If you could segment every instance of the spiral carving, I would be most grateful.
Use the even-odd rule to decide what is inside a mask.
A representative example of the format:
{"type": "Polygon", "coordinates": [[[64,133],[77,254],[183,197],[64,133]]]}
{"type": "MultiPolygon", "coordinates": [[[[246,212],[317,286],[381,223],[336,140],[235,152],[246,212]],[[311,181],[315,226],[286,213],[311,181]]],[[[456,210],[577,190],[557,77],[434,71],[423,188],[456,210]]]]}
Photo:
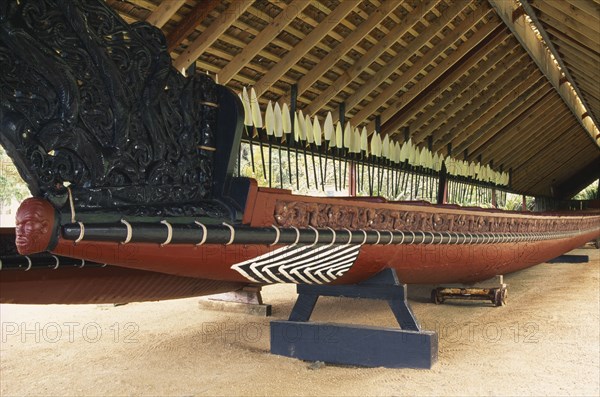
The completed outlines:
{"type": "Polygon", "coordinates": [[[76,208],[81,210],[118,208],[127,212],[137,208],[149,214],[171,214],[182,208],[193,215],[204,215],[207,211],[221,213],[216,207],[204,209],[197,203],[211,198],[213,174],[213,151],[201,149],[214,146],[218,108],[204,104],[217,102],[216,84],[205,74],[195,74],[186,78],[172,67],[164,36],[160,30],[146,23],[127,24],[101,0],[21,0],[4,2],[0,10],[0,95],[0,142],[13,160],[34,196],[47,197],[58,209],[66,203],[66,183],[70,184],[76,208]]]}

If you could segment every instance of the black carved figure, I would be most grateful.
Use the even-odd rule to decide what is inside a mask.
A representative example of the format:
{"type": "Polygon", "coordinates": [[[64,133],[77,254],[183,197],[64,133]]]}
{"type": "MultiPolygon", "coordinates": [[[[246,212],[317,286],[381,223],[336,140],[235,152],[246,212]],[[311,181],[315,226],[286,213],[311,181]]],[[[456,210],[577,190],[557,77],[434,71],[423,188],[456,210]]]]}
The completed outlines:
{"type": "Polygon", "coordinates": [[[202,73],[194,73],[186,78],[173,68],[164,37],[160,30],[146,23],[127,24],[101,0],[0,0],[0,140],[34,196],[47,197],[58,209],[67,205],[69,185],[77,210],[117,209],[144,215],[160,215],[231,216],[222,199],[230,173],[230,155],[239,143],[239,104],[235,95],[202,73]],[[220,164],[215,168],[217,150],[220,164]]]}

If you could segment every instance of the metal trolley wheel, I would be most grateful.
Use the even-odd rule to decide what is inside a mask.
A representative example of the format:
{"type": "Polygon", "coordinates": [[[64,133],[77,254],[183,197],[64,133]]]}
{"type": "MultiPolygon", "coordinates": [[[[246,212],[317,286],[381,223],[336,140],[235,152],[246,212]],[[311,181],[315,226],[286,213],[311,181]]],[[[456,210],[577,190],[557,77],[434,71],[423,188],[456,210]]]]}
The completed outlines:
{"type": "Polygon", "coordinates": [[[500,288],[495,290],[494,294],[494,298],[493,302],[496,307],[505,306],[506,304],[507,297],[508,293],[506,288],[500,288]]]}
{"type": "Polygon", "coordinates": [[[445,300],[441,297],[439,293],[439,289],[435,288],[436,289],[432,289],[431,294],[431,301],[436,304],[443,304],[445,300]]]}

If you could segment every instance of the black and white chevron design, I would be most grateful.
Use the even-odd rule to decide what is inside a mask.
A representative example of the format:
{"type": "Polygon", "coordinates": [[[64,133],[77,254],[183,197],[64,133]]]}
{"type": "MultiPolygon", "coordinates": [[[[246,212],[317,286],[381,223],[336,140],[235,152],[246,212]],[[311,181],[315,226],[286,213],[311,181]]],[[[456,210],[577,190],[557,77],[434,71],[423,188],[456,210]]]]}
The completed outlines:
{"type": "Polygon", "coordinates": [[[260,283],[291,283],[326,284],[340,277],[350,269],[360,252],[360,245],[315,246],[309,245],[290,245],[234,265],[230,267],[241,274],[250,281],[260,283]]]}

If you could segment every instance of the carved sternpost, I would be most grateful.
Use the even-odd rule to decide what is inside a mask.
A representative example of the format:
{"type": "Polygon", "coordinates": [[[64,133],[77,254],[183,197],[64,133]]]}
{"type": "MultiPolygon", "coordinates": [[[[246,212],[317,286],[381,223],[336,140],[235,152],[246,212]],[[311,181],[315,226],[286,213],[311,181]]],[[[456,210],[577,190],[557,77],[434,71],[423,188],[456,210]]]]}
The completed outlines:
{"type": "Polygon", "coordinates": [[[185,78],[173,68],[164,37],[160,30],[147,23],[127,24],[101,0],[8,0],[0,9],[0,61],[1,65],[0,140],[34,195],[47,198],[58,208],[66,205],[69,184],[77,210],[112,209],[139,211],[146,215],[183,214],[220,216],[221,210],[201,201],[213,198],[213,167],[219,106],[218,97],[219,87],[207,76],[201,73],[185,78]]]}

